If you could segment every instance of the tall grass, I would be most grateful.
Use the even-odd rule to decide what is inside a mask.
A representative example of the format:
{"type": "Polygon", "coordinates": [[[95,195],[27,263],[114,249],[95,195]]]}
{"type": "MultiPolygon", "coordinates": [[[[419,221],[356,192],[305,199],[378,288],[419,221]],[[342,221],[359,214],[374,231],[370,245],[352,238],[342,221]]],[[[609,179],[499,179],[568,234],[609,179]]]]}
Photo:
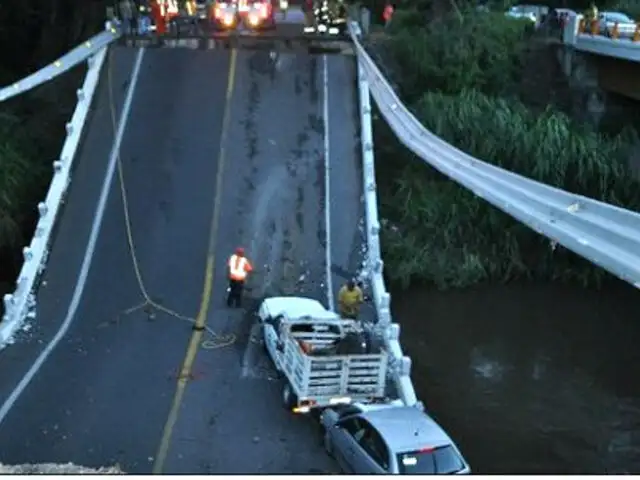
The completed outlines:
{"type": "MultiPolygon", "coordinates": [[[[535,65],[528,65],[531,33],[528,23],[506,18],[502,12],[479,13],[469,8],[463,11],[463,23],[454,15],[428,19],[416,5],[396,11],[389,29],[391,37],[385,48],[392,58],[391,69],[403,100],[429,130],[473,156],[542,182],[628,208],[640,210],[640,185],[633,178],[627,163],[631,143],[638,142],[635,134],[626,133],[614,138],[608,138],[576,123],[550,107],[534,112],[517,99],[527,72],[535,71],[535,65]]],[[[604,278],[605,272],[560,247],[551,249],[549,241],[454,183],[411,154],[399,144],[383,120],[377,119],[374,128],[382,216],[385,220],[381,238],[388,272],[392,281],[406,285],[416,280],[433,284],[440,288],[466,287],[482,281],[505,282],[517,279],[557,280],[597,284],[604,278]]]]}
{"type": "MultiPolygon", "coordinates": [[[[383,230],[383,246],[391,280],[405,285],[416,280],[433,284],[442,289],[470,286],[481,281],[505,282],[517,279],[558,280],[588,284],[601,282],[604,272],[561,248],[553,250],[547,240],[453,182],[397,146],[384,121],[380,120],[375,123],[376,142],[385,146],[378,147],[378,155],[383,217],[389,220],[383,230]]],[[[640,209],[640,184],[633,179],[627,165],[628,143],[619,138],[610,140],[596,133],[584,131],[565,116],[550,110],[537,117],[516,101],[493,98],[473,90],[466,90],[455,96],[427,92],[415,105],[414,112],[425,126],[444,139],[476,157],[543,182],[631,209],[640,209]]]]}

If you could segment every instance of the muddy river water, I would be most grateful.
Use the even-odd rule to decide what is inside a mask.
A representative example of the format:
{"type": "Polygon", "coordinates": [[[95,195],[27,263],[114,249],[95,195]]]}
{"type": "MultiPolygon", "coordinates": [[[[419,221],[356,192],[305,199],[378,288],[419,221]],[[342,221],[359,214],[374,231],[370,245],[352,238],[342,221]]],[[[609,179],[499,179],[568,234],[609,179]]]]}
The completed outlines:
{"type": "Polygon", "coordinates": [[[413,378],[419,396],[432,414],[452,435],[477,473],[640,473],[640,292],[620,282],[599,290],[553,285],[497,286],[457,292],[439,292],[420,289],[392,293],[394,318],[402,327],[402,344],[413,360],[413,378]]]}

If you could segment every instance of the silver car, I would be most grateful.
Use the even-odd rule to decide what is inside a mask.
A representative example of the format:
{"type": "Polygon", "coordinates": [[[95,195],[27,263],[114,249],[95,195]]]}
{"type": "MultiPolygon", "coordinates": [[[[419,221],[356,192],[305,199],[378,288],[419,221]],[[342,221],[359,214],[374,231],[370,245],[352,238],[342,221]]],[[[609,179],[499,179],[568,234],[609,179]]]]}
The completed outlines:
{"type": "Polygon", "coordinates": [[[628,39],[632,38],[636,30],[636,22],[626,15],[626,14],[618,12],[601,12],[599,16],[599,29],[601,34],[609,37],[613,36],[614,27],[617,23],[619,38],[624,38],[628,39]]]}
{"type": "Polygon", "coordinates": [[[340,409],[327,409],[323,412],[321,420],[325,430],[325,447],[329,455],[333,456],[347,474],[470,474],[470,467],[451,439],[433,419],[417,408],[391,405],[362,405],[356,404],[340,409]]]}

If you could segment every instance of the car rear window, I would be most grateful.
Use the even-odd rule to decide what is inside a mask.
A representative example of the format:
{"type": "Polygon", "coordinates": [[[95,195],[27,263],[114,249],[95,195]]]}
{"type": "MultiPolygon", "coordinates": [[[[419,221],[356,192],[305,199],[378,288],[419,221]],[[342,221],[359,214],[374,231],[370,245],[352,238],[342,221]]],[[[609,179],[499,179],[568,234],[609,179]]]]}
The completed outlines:
{"type": "Polygon", "coordinates": [[[619,13],[613,13],[609,14],[606,14],[606,19],[609,21],[626,22],[633,23],[633,21],[627,16],[623,14],[619,13]]]}
{"type": "Polygon", "coordinates": [[[426,449],[410,452],[398,454],[397,459],[400,474],[414,475],[415,474],[453,474],[462,470],[466,466],[452,445],[438,447],[433,449],[426,449]]]}

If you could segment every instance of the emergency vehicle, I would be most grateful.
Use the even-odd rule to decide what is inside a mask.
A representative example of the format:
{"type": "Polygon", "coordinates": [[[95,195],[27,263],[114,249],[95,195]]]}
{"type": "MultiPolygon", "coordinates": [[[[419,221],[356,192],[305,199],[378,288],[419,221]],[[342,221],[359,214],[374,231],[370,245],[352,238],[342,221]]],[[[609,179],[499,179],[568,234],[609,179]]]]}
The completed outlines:
{"type": "Polygon", "coordinates": [[[275,28],[275,14],[271,0],[245,0],[223,1],[218,0],[213,3],[213,7],[211,11],[211,19],[214,26],[226,30],[234,29],[242,24],[247,28],[251,30],[256,30],[268,28],[275,28]]]}
{"type": "Polygon", "coordinates": [[[277,370],[283,374],[286,380],[283,386],[283,402],[286,408],[295,413],[306,413],[312,410],[356,402],[377,402],[385,400],[388,353],[381,348],[373,348],[366,333],[358,322],[342,319],[335,313],[325,309],[319,301],[300,297],[274,297],[265,299],[257,312],[262,328],[265,347],[277,370]]]}

